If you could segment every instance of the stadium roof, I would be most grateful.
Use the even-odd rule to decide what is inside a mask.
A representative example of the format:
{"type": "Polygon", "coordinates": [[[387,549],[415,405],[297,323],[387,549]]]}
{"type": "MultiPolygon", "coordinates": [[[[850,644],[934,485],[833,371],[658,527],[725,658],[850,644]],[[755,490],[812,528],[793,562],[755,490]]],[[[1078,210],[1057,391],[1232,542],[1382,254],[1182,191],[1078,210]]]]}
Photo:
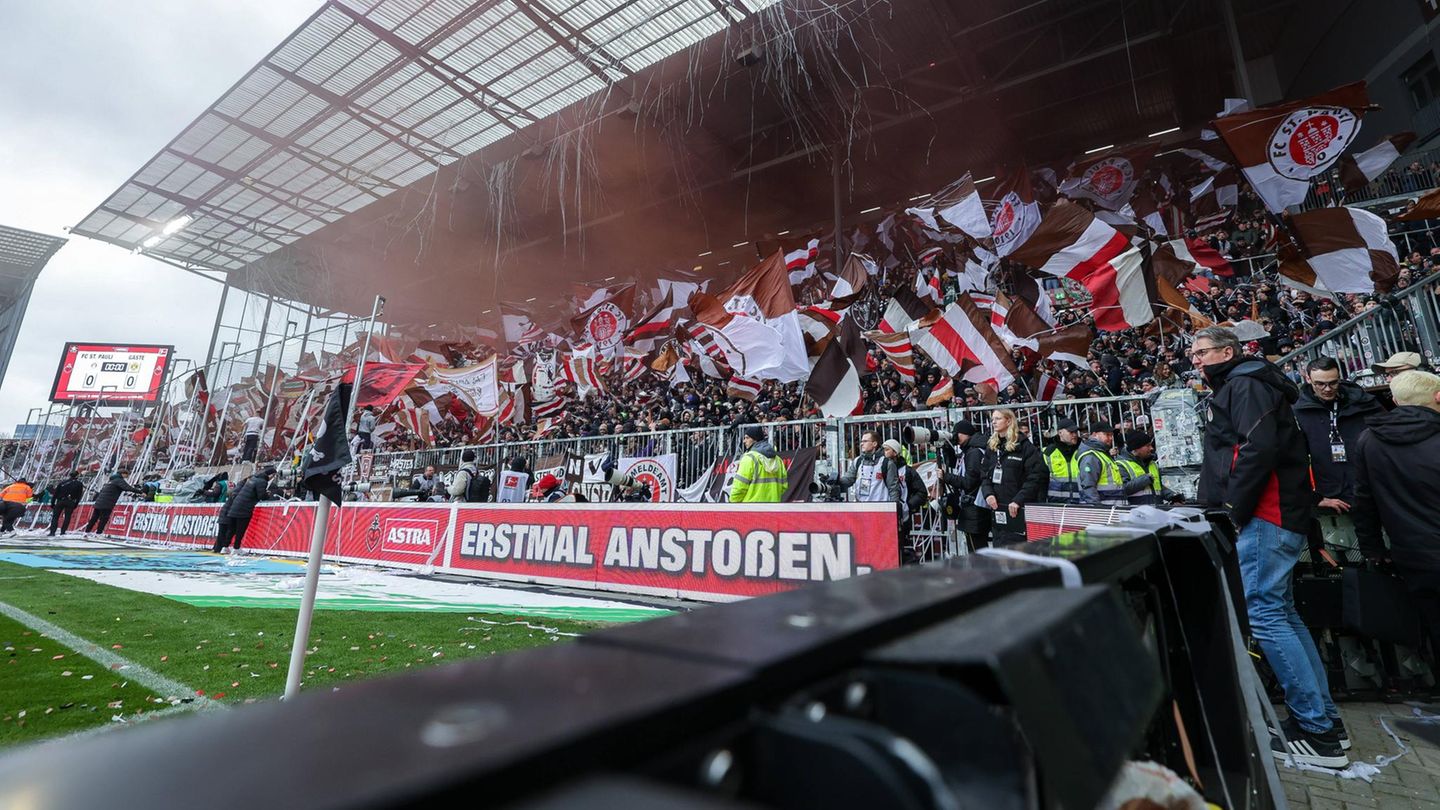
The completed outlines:
{"type": "MultiPolygon", "coordinates": [[[[1160,0],[921,0],[825,2],[804,0],[331,0],[72,231],[187,266],[222,270],[239,286],[350,312],[363,312],[376,292],[388,297],[387,319],[465,322],[502,300],[559,298],[566,282],[647,276],[701,264],[708,275],[736,270],[754,258],[757,239],[833,221],[838,179],[846,221],[937,188],[971,168],[981,177],[1006,164],[1054,165],[1085,149],[1203,122],[1233,93],[1224,23],[1215,3],[1160,0]]],[[[1273,54],[1300,0],[1235,5],[1246,57],[1273,54]]]]}
{"type": "Polygon", "coordinates": [[[76,227],[73,232],[180,261],[225,270],[238,269],[461,158],[545,118],[724,28],[774,0],[340,0],[327,3],[76,227]]]}
{"type": "Polygon", "coordinates": [[[66,243],[67,239],[0,225],[0,379],[4,378],[8,364],[29,300],[34,283],[43,268],[60,248],[66,243]]]}

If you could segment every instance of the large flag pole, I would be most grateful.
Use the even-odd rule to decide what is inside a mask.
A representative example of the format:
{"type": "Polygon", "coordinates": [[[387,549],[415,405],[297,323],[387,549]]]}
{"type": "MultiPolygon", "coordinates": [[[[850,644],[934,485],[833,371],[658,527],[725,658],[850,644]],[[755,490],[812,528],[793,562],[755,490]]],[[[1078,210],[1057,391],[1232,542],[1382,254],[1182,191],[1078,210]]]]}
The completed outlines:
{"type": "Polygon", "coordinates": [[[316,436],[314,446],[307,451],[305,486],[318,495],[318,504],[307,564],[303,594],[288,668],[284,699],[292,699],[299,691],[313,615],[324,545],[332,506],[340,508],[343,495],[338,480],[339,471],[350,462],[348,427],[361,391],[360,385],[366,355],[376,319],[383,310],[385,299],[377,295],[374,302],[363,351],[357,363],[352,396],[342,378],[325,409],[322,425],[316,436]]]}

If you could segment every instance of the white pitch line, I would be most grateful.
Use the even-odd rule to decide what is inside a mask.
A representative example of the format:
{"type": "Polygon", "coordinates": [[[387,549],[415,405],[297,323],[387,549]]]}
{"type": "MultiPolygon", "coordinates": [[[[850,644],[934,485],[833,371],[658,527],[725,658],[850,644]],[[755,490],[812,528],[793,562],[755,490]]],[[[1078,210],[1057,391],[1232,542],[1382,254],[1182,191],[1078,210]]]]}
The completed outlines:
{"type": "Polygon", "coordinates": [[[192,697],[194,703],[206,708],[217,707],[221,705],[204,696],[197,695],[194,689],[137,664],[39,617],[0,601],[0,613],[70,648],[79,654],[105,667],[122,673],[125,679],[134,681],[150,689],[162,697],[192,697]]]}

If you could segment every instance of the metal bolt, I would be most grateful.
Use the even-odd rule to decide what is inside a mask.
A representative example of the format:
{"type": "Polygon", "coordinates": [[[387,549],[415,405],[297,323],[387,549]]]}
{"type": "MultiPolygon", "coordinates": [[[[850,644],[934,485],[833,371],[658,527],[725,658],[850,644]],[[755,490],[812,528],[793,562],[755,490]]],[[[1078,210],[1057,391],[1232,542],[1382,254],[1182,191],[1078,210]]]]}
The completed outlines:
{"type": "Polygon", "coordinates": [[[508,714],[502,706],[487,702],[474,702],[453,705],[441,709],[421,728],[420,737],[424,744],[434,747],[452,747],[478,741],[490,735],[508,724],[508,714]]]}
{"type": "Polygon", "coordinates": [[[868,696],[868,687],[862,682],[857,681],[849,684],[846,688],[844,698],[844,704],[848,710],[854,711],[859,709],[864,703],[868,696]]]}
{"type": "Polygon", "coordinates": [[[724,781],[731,771],[734,765],[734,758],[732,753],[724,748],[709,753],[701,764],[700,779],[703,784],[710,787],[717,787],[724,781]]]}

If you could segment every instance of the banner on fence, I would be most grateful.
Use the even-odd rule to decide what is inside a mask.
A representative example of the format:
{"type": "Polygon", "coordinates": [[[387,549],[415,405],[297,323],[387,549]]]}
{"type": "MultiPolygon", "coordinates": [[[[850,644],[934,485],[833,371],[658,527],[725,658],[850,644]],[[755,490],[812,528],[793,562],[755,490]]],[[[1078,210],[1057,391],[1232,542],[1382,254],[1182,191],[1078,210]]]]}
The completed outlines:
{"type": "Polygon", "coordinates": [[[723,600],[779,592],[811,582],[839,579],[899,565],[895,510],[891,504],[852,504],[805,507],[774,505],[661,505],[645,508],[583,504],[564,507],[528,504],[506,508],[458,507],[455,534],[445,569],[455,573],[481,573],[508,579],[575,585],[602,589],[723,600]]]}

